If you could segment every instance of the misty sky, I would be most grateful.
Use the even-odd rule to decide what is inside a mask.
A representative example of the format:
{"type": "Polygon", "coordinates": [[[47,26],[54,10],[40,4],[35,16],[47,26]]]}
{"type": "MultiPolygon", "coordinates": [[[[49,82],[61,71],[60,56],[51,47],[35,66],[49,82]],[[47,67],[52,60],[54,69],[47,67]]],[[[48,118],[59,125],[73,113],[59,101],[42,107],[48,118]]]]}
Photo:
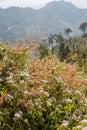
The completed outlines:
{"type": "MultiPolygon", "coordinates": [[[[44,4],[48,4],[46,3],[50,2],[54,0],[0,0],[0,7],[5,7],[5,8],[10,6],[14,6],[27,7],[40,8],[44,6],[46,5],[44,4]]],[[[78,7],[83,8],[87,8],[87,0],[65,0],[66,1],[70,2],[71,1],[72,3],[78,7]]],[[[60,1],[58,0],[57,0],[55,1],[60,1]]]]}

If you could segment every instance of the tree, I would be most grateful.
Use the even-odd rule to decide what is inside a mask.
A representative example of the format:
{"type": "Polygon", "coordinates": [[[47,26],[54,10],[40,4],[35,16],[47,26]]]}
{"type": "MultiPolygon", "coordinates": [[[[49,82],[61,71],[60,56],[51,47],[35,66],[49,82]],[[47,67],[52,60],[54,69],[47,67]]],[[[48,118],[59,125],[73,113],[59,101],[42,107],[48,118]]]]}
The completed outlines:
{"type": "Polygon", "coordinates": [[[50,35],[48,38],[49,47],[50,49],[53,48],[53,35],[50,35]]]}
{"type": "Polygon", "coordinates": [[[67,45],[63,42],[59,43],[59,55],[60,61],[64,61],[62,60],[67,59],[68,56],[70,52],[70,50],[69,46],[65,46],[67,45]]]}
{"type": "Polygon", "coordinates": [[[72,32],[74,32],[69,28],[65,28],[65,31],[64,29],[66,36],[67,34],[68,39],[69,38],[69,34],[72,32]]]}
{"type": "Polygon", "coordinates": [[[40,43],[38,48],[40,57],[40,59],[42,59],[46,56],[48,55],[48,50],[46,46],[44,44],[40,43]]]}
{"type": "Polygon", "coordinates": [[[79,29],[83,32],[83,36],[87,35],[86,34],[87,22],[84,22],[80,24],[79,29]]]}
{"type": "Polygon", "coordinates": [[[58,35],[58,40],[59,42],[63,42],[64,40],[63,36],[62,35],[60,31],[58,35]]]}

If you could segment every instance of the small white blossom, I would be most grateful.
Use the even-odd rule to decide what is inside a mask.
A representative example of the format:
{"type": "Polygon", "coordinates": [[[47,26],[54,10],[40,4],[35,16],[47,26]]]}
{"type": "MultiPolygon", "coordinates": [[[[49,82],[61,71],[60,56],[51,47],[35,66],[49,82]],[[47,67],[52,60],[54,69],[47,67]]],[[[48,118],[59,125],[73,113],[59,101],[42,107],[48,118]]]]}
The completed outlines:
{"type": "Polygon", "coordinates": [[[57,66],[53,67],[53,70],[56,70],[57,68],[57,66]]]}
{"type": "Polygon", "coordinates": [[[41,109],[42,101],[41,103],[40,99],[35,99],[35,105],[38,106],[39,109],[41,109]]]}
{"type": "Polygon", "coordinates": [[[21,118],[23,114],[22,115],[22,111],[17,112],[19,113],[15,113],[14,117],[17,118],[21,118]]]}
{"type": "Polygon", "coordinates": [[[83,101],[81,100],[80,99],[79,103],[83,104],[83,101]]]}
{"type": "Polygon", "coordinates": [[[1,82],[4,80],[0,79],[0,83],[1,82]]]}
{"type": "Polygon", "coordinates": [[[48,83],[48,80],[42,80],[43,83],[48,83]]]}
{"type": "Polygon", "coordinates": [[[49,99],[45,102],[50,106],[51,106],[52,102],[52,99],[49,99]]]}
{"type": "Polygon", "coordinates": [[[82,104],[86,107],[87,107],[87,104],[82,104]]]}
{"type": "Polygon", "coordinates": [[[39,92],[43,93],[44,91],[43,87],[39,87],[38,90],[39,92]]]}
{"type": "Polygon", "coordinates": [[[72,93],[73,92],[69,89],[66,89],[67,94],[68,93],[72,93]]]}
{"type": "Polygon", "coordinates": [[[87,130],[87,126],[83,127],[82,126],[82,130],[87,130]]]}
{"type": "Polygon", "coordinates": [[[41,87],[37,90],[40,90],[38,91],[42,93],[46,96],[49,97],[49,93],[46,91],[44,91],[43,87],[41,87]]]}
{"type": "Polygon", "coordinates": [[[12,95],[8,94],[7,94],[5,98],[5,102],[6,101],[10,100],[14,98],[12,95]]]}
{"type": "Polygon", "coordinates": [[[87,124],[87,119],[84,119],[80,122],[83,124],[87,124]]]}
{"type": "Polygon", "coordinates": [[[75,128],[80,129],[81,129],[82,126],[79,125],[75,128]]]}
{"type": "Polygon", "coordinates": [[[69,122],[65,120],[63,120],[62,125],[62,126],[67,127],[69,124],[69,122]]]}
{"type": "Polygon", "coordinates": [[[61,82],[62,84],[63,82],[62,78],[58,78],[57,77],[53,78],[59,83],[61,82]]]}
{"type": "Polygon", "coordinates": [[[81,130],[82,126],[78,125],[79,126],[73,127],[73,130],[76,129],[77,130],[81,130]]]}
{"type": "Polygon", "coordinates": [[[36,102],[35,105],[38,106],[39,109],[41,109],[41,104],[38,102],[36,102]]]}
{"type": "Polygon", "coordinates": [[[10,83],[14,83],[14,80],[11,79],[6,82],[10,83]]]}
{"type": "Polygon", "coordinates": [[[45,96],[49,97],[49,93],[45,91],[42,93],[46,95],[45,96]]]}
{"type": "Polygon", "coordinates": [[[87,98],[86,96],[84,100],[85,104],[87,104],[87,98]]]}
{"type": "Polygon", "coordinates": [[[79,91],[77,90],[76,90],[75,93],[81,95],[83,94],[79,91]]]}
{"type": "Polygon", "coordinates": [[[3,61],[8,61],[9,60],[7,56],[5,55],[3,59],[3,61]]]}
{"type": "Polygon", "coordinates": [[[26,88],[23,93],[26,95],[29,94],[28,90],[26,88]]]}
{"type": "Polygon", "coordinates": [[[27,72],[21,72],[20,75],[23,76],[30,77],[29,73],[27,72]]]}
{"type": "Polygon", "coordinates": [[[5,79],[9,80],[7,81],[10,82],[13,80],[13,73],[9,73],[11,74],[5,79]]]}
{"type": "Polygon", "coordinates": [[[26,82],[24,80],[20,80],[20,83],[23,84],[26,82]]]}
{"type": "Polygon", "coordinates": [[[65,99],[66,102],[71,103],[72,103],[72,100],[70,99],[65,99]]]}

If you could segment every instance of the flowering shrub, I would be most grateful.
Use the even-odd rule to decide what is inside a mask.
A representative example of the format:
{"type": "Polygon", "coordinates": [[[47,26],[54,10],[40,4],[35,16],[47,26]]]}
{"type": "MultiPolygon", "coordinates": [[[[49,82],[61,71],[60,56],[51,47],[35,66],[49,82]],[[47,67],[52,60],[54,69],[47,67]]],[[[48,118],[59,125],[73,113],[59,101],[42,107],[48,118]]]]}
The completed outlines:
{"type": "Polygon", "coordinates": [[[86,130],[87,126],[87,111],[86,106],[87,108],[86,92],[86,88],[87,84],[85,78],[85,76],[81,76],[81,75],[82,74],[78,73],[77,68],[73,65],[66,64],[64,63],[60,63],[57,58],[50,56],[46,57],[43,59],[29,59],[29,53],[23,49],[11,46],[6,44],[0,43],[0,130],[81,130],[86,130]]]}

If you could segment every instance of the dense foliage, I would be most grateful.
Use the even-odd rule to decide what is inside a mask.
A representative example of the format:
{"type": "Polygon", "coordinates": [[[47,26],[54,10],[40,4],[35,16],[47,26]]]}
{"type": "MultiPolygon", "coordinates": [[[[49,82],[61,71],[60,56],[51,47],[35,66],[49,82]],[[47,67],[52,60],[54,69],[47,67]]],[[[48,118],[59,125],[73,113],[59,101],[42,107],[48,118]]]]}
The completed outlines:
{"type": "Polygon", "coordinates": [[[0,130],[86,130],[87,128],[87,101],[86,97],[87,93],[86,87],[87,85],[87,81],[85,76],[83,73],[78,71],[78,68],[74,65],[67,64],[63,63],[60,63],[58,59],[55,57],[48,55],[49,56],[42,59],[35,58],[37,59],[30,59],[29,57],[29,53],[30,53],[27,48],[22,45],[14,46],[9,45],[6,43],[0,43],[0,130]]]}
{"type": "Polygon", "coordinates": [[[54,52],[60,59],[62,61],[66,60],[67,63],[72,63],[72,64],[74,63],[78,65],[80,68],[81,66],[86,74],[87,70],[87,37],[73,37],[75,38],[70,38],[67,40],[62,41],[64,42],[59,43],[59,45],[58,45],[54,48],[54,52]]]}

